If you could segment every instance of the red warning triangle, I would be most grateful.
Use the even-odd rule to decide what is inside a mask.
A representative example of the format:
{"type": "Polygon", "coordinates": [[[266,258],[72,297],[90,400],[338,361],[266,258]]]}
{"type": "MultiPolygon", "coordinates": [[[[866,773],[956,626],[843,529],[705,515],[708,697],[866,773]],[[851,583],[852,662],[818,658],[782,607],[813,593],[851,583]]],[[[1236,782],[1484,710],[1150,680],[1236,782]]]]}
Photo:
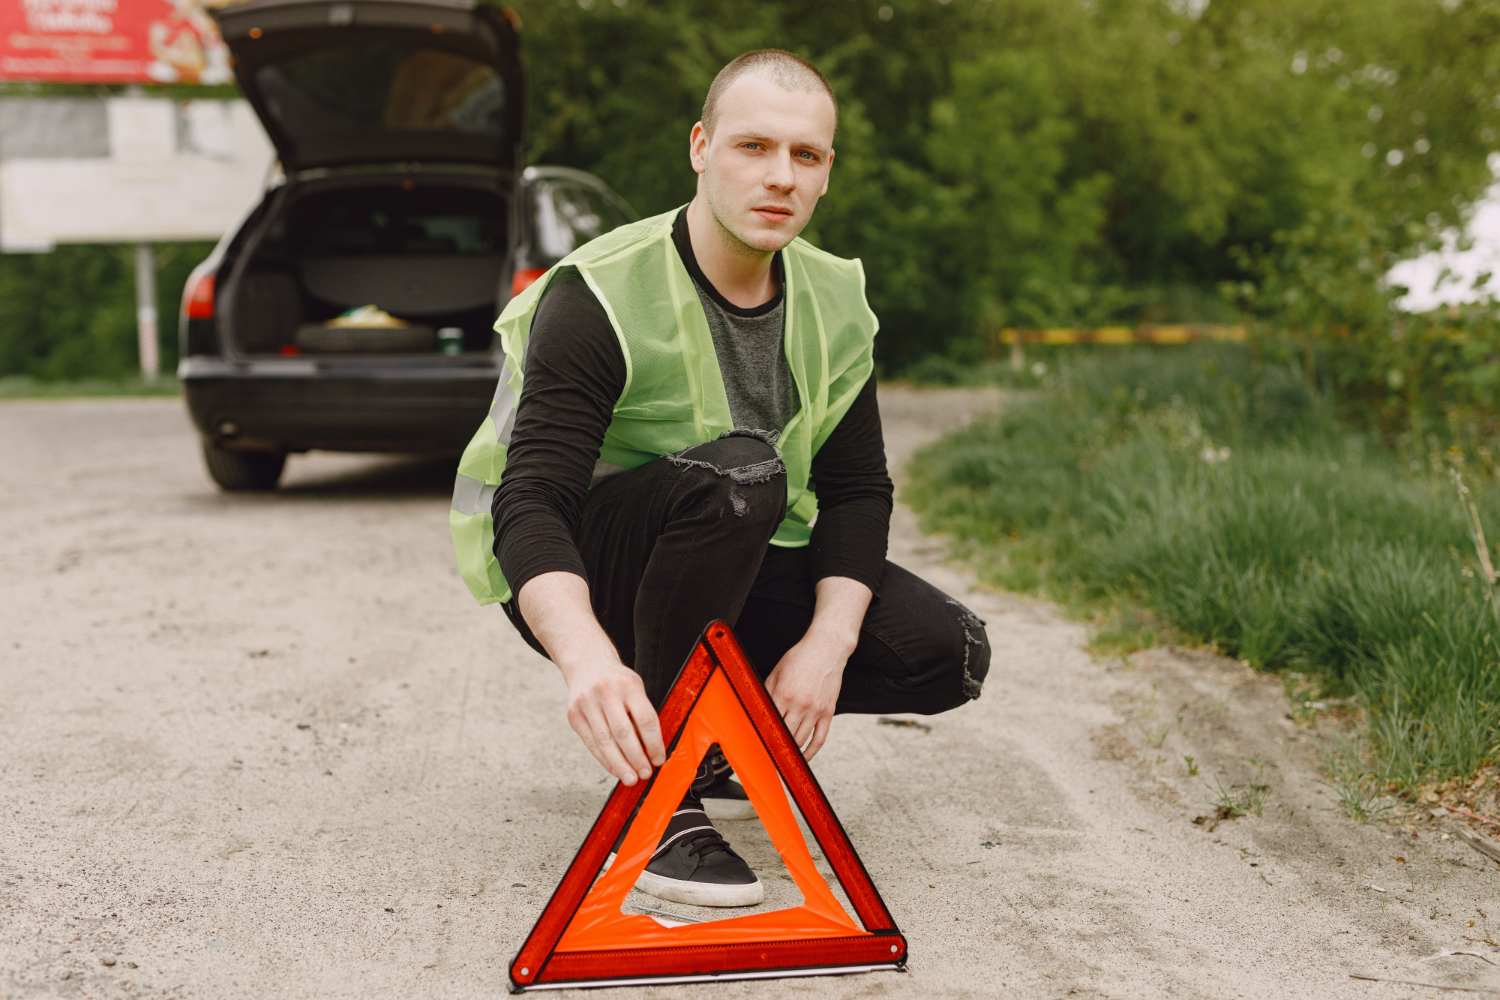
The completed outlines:
{"type": "Polygon", "coordinates": [[[550,988],[793,976],[904,968],[907,946],[780,715],[725,622],[713,622],[705,630],[658,715],[669,756],[651,781],[617,786],[509,970],[511,992],[550,988]],[[800,907],[670,927],[646,915],[623,913],[621,906],[650,857],[710,745],[718,742],[805,900],[800,907]],[[815,867],[783,790],[783,782],[838,878],[860,921],[851,920],[815,867]],[[641,808],[608,872],[594,880],[639,802],[641,808]]]}

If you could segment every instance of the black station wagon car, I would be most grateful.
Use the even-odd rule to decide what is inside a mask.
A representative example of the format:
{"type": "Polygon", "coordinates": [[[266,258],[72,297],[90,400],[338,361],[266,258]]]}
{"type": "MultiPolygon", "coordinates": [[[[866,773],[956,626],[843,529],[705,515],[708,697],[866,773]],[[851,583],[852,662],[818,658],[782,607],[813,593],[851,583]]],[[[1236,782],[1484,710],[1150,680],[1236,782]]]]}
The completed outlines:
{"type": "Polygon", "coordinates": [[[524,93],[515,14],[471,0],[249,0],[215,12],[241,86],[265,127],[281,159],[279,175],[259,202],[190,277],[182,297],[180,378],[212,478],[224,489],[274,488],[289,453],[315,449],[420,453],[459,451],[488,412],[502,361],[491,324],[510,297],[576,246],[635,217],[629,207],[596,178],[575,170],[521,167],[524,93]]]}

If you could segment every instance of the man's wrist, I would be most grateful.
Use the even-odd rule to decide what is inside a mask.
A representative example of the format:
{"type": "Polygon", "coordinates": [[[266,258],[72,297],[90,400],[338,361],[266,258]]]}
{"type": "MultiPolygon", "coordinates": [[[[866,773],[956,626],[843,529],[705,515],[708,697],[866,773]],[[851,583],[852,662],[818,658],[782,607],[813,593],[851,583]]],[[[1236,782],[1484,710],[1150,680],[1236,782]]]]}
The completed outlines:
{"type": "Polygon", "coordinates": [[[854,652],[872,595],[871,589],[866,585],[848,577],[830,576],[817,580],[814,617],[805,636],[829,654],[841,657],[840,667],[854,652]]]}
{"type": "Polygon", "coordinates": [[[516,597],[522,614],[554,664],[569,684],[577,671],[604,663],[623,666],[617,651],[595,616],[590,604],[588,582],[581,575],[568,571],[551,571],[532,578],[519,589],[516,597]]]}
{"type": "Polygon", "coordinates": [[[853,654],[857,645],[859,634],[858,627],[851,628],[833,623],[821,623],[814,619],[803,639],[816,645],[825,652],[842,657],[845,660],[853,654]]]}
{"type": "Polygon", "coordinates": [[[602,632],[598,637],[580,637],[566,649],[559,652],[554,661],[566,681],[570,681],[576,671],[606,664],[613,666],[623,666],[616,650],[613,645],[602,632]],[[601,641],[590,641],[591,638],[603,639],[601,641]]]}

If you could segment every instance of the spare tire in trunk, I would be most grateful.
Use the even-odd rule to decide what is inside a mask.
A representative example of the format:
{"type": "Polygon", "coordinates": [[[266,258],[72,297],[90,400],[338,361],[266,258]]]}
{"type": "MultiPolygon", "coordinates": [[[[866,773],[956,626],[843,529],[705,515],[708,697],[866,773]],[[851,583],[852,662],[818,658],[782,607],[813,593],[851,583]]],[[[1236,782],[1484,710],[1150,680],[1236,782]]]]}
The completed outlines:
{"type": "Polygon", "coordinates": [[[370,327],[326,326],[322,324],[303,324],[297,330],[295,342],[298,348],[305,353],[395,353],[432,352],[436,350],[436,334],[431,326],[417,324],[400,327],[370,327]]]}

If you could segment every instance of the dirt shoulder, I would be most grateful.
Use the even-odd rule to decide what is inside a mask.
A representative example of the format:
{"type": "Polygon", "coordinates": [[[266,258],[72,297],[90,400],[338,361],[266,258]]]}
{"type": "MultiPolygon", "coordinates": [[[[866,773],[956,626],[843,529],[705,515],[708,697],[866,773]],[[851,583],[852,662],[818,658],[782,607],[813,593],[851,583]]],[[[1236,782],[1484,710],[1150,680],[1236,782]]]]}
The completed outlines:
{"type": "MultiPolygon", "coordinates": [[[[490,997],[504,990],[504,969],[605,798],[609,785],[564,723],[562,684],[496,611],[474,608],[454,570],[445,517],[451,473],[443,463],[340,456],[293,458],[284,490],[270,496],[223,496],[208,484],[177,401],[12,402],[1,406],[0,567],[0,997],[490,997]]],[[[1318,778],[1312,740],[1288,719],[1280,685],[1218,657],[1164,649],[1109,663],[1086,653],[1084,631],[1047,604],[979,590],[898,507],[891,558],[944,587],[987,620],[995,661],[981,700],[913,728],[842,716],[814,768],[911,945],[909,973],[654,990],[663,994],[961,997],[1438,997],[1437,991],[1349,978],[1358,975],[1499,990],[1500,868],[1432,825],[1410,832],[1348,821],[1318,778]],[[1208,826],[1210,780],[1267,786],[1262,814],[1208,826]]],[[[887,389],[881,397],[893,459],[996,401],[986,394],[887,389]]],[[[779,863],[748,822],[727,831],[773,879],[779,863]]]]}

